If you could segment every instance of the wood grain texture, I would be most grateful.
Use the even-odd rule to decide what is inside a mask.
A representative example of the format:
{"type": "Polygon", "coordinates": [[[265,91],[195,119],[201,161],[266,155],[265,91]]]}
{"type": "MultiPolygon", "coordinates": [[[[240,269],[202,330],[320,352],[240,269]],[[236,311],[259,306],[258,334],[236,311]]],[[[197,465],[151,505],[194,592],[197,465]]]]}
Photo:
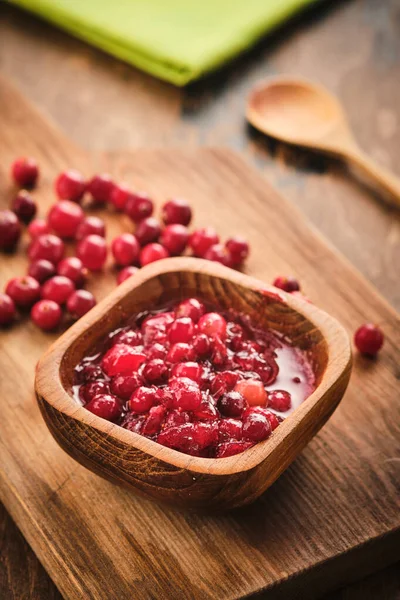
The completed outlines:
{"type": "MultiPolygon", "coordinates": [[[[210,212],[222,234],[245,228],[254,245],[248,271],[265,281],[294,266],[314,302],[338,318],[350,332],[361,320],[384,321],[388,339],[378,362],[358,358],[348,394],[325,428],[278,481],[252,506],[228,515],[194,514],[163,508],[140,499],[96,477],[72,461],[51,439],[33,400],[31,384],[36,360],[52,339],[25,323],[2,335],[3,348],[8,348],[2,360],[1,396],[5,398],[1,436],[3,457],[0,485],[2,500],[66,598],[113,598],[117,588],[119,598],[152,598],[186,598],[188,589],[194,598],[238,598],[267,589],[271,598],[293,593],[306,598],[313,596],[394,560],[399,541],[398,463],[395,459],[399,433],[399,406],[392,401],[398,387],[399,318],[354,269],[330,249],[303,221],[299,213],[269,188],[268,184],[233,154],[225,150],[175,151],[145,151],[104,156],[101,163],[77,151],[30,109],[18,94],[3,83],[0,95],[3,144],[0,182],[7,187],[6,167],[17,153],[34,154],[43,166],[43,180],[38,194],[43,214],[51,200],[52,177],[67,164],[79,164],[86,175],[105,165],[115,176],[147,190],[158,202],[170,194],[189,198],[195,207],[196,225],[208,223],[210,212]],[[15,381],[23,383],[15,394],[15,381]],[[21,346],[26,357],[21,363],[21,346]]],[[[25,258],[20,254],[3,260],[2,278],[25,266],[25,258]]],[[[114,275],[109,271],[88,285],[100,295],[114,285],[114,275]]],[[[106,216],[110,232],[122,227],[120,218],[110,213],[106,216]]]]}

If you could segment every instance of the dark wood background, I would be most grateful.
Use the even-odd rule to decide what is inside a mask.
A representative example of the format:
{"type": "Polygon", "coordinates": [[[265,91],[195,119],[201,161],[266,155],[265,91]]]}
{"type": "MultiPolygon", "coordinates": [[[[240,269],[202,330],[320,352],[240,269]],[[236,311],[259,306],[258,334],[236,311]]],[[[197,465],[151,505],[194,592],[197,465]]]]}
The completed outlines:
{"type": "MultiPolygon", "coordinates": [[[[342,100],[361,146],[376,160],[400,175],[400,0],[325,0],[315,8],[292,21],[226,69],[183,90],[159,81],[115,60],[36,19],[4,4],[0,4],[0,71],[16,84],[29,98],[78,144],[93,149],[109,150],[144,146],[223,145],[235,148],[261,169],[272,183],[305,213],[311,221],[381,292],[396,308],[400,308],[400,214],[382,205],[374,192],[348,174],[341,164],[301,151],[289,149],[266,138],[247,127],[243,116],[246,98],[251,85],[269,74],[288,73],[309,77],[324,84],[342,100]]],[[[4,509],[0,504],[0,598],[6,600],[52,600],[61,597],[4,509]]],[[[400,598],[400,563],[328,596],[330,600],[396,600],[400,598]]]]}

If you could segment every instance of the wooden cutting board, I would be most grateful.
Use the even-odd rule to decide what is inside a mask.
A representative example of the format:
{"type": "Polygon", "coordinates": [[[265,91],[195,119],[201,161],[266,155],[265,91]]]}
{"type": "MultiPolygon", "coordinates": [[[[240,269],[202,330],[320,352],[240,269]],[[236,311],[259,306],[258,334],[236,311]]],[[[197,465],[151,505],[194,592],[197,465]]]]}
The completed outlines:
{"type": "MultiPolygon", "coordinates": [[[[362,277],[315,232],[296,209],[276,193],[261,176],[229,150],[147,150],[96,157],[74,147],[5,82],[0,80],[0,176],[1,204],[6,207],[13,193],[8,174],[11,161],[18,155],[35,155],[41,166],[41,183],[35,194],[43,216],[53,199],[52,180],[63,168],[78,168],[88,176],[100,169],[149,192],[159,204],[169,196],[182,196],[193,202],[196,227],[212,223],[224,235],[235,232],[247,234],[253,249],[246,271],[268,282],[277,274],[294,273],[301,280],[305,293],[344,324],[350,334],[362,321],[380,322],[386,334],[386,345],[377,361],[356,356],[350,388],[334,416],[284,475],[252,506],[227,514],[184,513],[146,501],[103,480],[78,465],[56,445],[44,424],[32,392],[35,362],[56,336],[41,333],[27,320],[1,333],[0,384],[0,497],[66,599],[109,600],[193,600],[245,598],[261,592],[264,598],[312,598],[400,559],[400,397],[400,322],[394,311],[362,277]]],[[[0,256],[2,286],[9,277],[26,272],[25,237],[16,256],[0,256]]],[[[101,299],[115,284],[115,273],[110,266],[104,275],[94,277],[88,287],[101,299]]],[[[110,212],[106,215],[109,239],[121,229],[129,230],[129,222],[110,212]]]]}

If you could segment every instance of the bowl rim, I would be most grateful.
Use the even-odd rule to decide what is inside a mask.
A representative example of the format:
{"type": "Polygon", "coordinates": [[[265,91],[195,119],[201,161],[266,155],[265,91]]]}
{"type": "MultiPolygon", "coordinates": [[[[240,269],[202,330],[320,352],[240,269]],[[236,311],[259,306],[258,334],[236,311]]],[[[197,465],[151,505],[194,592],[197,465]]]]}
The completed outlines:
{"type": "Polygon", "coordinates": [[[338,380],[351,366],[351,349],[349,337],[341,324],[333,317],[307,301],[287,293],[258,279],[226,267],[218,263],[190,257],[167,258],[150,264],[140,270],[121,284],[58,338],[42,356],[37,364],[35,380],[35,390],[37,397],[43,398],[46,403],[65,415],[99,431],[121,442],[178,468],[211,475],[230,475],[253,469],[275,452],[284,439],[294,430],[309,413],[318,412],[318,405],[338,380]],[[159,275],[183,271],[211,275],[273,297],[284,303],[292,310],[302,315],[319,329],[327,345],[328,353],[328,361],[320,382],[312,394],[285,419],[269,438],[261,442],[239,454],[224,458],[204,458],[188,455],[161,445],[137,433],[128,430],[95,415],[76,402],[63,386],[60,375],[60,368],[64,357],[70,346],[86,331],[108,312],[117,306],[119,302],[133,290],[159,275]],[[51,394],[49,398],[47,381],[51,381],[51,394]]]}

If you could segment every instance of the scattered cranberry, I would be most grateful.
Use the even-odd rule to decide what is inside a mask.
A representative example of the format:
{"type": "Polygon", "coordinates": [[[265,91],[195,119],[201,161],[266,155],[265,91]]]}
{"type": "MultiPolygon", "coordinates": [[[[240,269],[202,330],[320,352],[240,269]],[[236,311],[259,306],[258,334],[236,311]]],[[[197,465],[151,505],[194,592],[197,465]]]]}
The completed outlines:
{"type": "Polygon", "coordinates": [[[219,399],[218,404],[218,408],[223,416],[230,417],[240,417],[244,411],[247,407],[247,403],[244,397],[238,391],[232,391],[225,394],[219,399]]]}
{"type": "Polygon", "coordinates": [[[29,248],[28,253],[29,259],[32,261],[43,259],[48,260],[54,264],[56,264],[64,257],[65,247],[63,241],[58,236],[51,234],[42,234],[33,240],[29,248]]]}
{"type": "Polygon", "coordinates": [[[14,321],[16,312],[14,300],[8,295],[0,292],[0,326],[8,325],[14,321]]]}
{"type": "Polygon", "coordinates": [[[130,265],[138,260],[140,249],[139,243],[135,236],[129,233],[123,233],[112,240],[111,249],[116,263],[121,266],[126,266],[130,265]]]}
{"type": "Polygon", "coordinates": [[[57,273],[69,279],[74,283],[76,287],[81,287],[84,283],[86,279],[87,272],[80,259],[76,257],[67,257],[60,261],[57,266],[57,273]]]}
{"type": "Polygon", "coordinates": [[[124,184],[115,184],[112,190],[110,197],[110,203],[114,206],[117,211],[123,211],[125,208],[128,199],[130,195],[130,191],[128,187],[124,184]]]}
{"type": "Polygon", "coordinates": [[[172,256],[180,255],[185,249],[188,242],[189,235],[187,229],[184,225],[178,224],[170,224],[172,225],[167,225],[161,234],[160,241],[163,246],[167,249],[172,256]]]}
{"type": "Polygon", "coordinates": [[[147,195],[140,193],[131,193],[126,201],[124,212],[130,217],[130,219],[136,223],[138,223],[144,219],[149,217],[153,214],[154,206],[152,201],[147,195]]]}
{"type": "Polygon", "coordinates": [[[381,329],[376,325],[369,323],[367,323],[358,328],[354,336],[354,343],[359,352],[372,356],[376,355],[383,345],[384,339],[384,335],[381,329]]]}
{"type": "Polygon", "coordinates": [[[21,308],[29,308],[40,298],[40,285],[36,279],[28,275],[29,276],[17,277],[13,278],[8,282],[5,290],[7,295],[10,296],[17,306],[21,308]]]}
{"type": "Polygon", "coordinates": [[[164,381],[167,377],[168,373],[168,368],[165,362],[161,359],[153,359],[148,362],[143,368],[142,375],[145,381],[151,384],[156,383],[160,383],[164,381]]]}
{"type": "Polygon", "coordinates": [[[135,233],[136,237],[141,246],[157,241],[159,237],[161,232],[161,228],[160,224],[157,219],[151,217],[144,219],[138,224],[135,233]]]}
{"type": "Polygon", "coordinates": [[[14,212],[7,210],[0,211],[0,250],[10,251],[14,250],[19,240],[21,233],[21,227],[18,219],[14,212]]]}
{"type": "Polygon", "coordinates": [[[32,220],[29,225],[27,229],[31,239],[33,239],[43,234],[45,234],[50,233],[50,229],[46,220],[38,218],[32,220]]]}
{"type": "Polygon", "coordinates": [[[22,188],[30,188],[34,187],[37,181],[39,173],[37,162],[32,158],[26,158],[25,157],[16,159],[12,165],[11,169],[11,173],[12,177],[17,185],[22,188]]]}
{"type": "Polygon", "coordinates": [[[55,329],[60,324],[62,316],[62,311],[58,303],[48,299],[43,299],[35,303],[31,310],[31,319],[38,327],[45,331],[49,331],[55,329]]]}
{"type": "Polygon", "coordinates": [[[116,397],[110,394],[99,394],[94,396],[91,401],[86,404],[85,408],[94,414],[109,421],[115,421],[121,416],[122,408],[120,403],[116,397]]]}
{"type": "Polygon", "coordinates": [[[270,436],[272,431],[270,423],[268,419],[264,416],[256,413],[251,413],[246,419],[243,425],[243,438],[249,441],[255,442],[259,442],[265,440],[270,436]]]}
{"type": "Polygon", "coordinates": [[[178,199],[174,199],[165,203],[162,209],[162,219],[166,225],[175,224],[179,224],[187,226],[190,222],[192,217],[192,213],[191,209],[189,205],[186,201],[178,199]]]}
{"type": "Polygon", "coordinates": [[[144,266],[153,262],[169,257],[168,251],[161,245],[157,243],[150,243],[142,248],[141,252],[139,257],[141,266],[144,266]]]}
{"type": "Polygon", "coordinates": [[[187,343],[192,339],[194,332],[194,326],[193,322],[190,318],[186,317],[182,317],[175,320],[171,326],[168,333],[169,341],[173,344],[182,342],[183,343],[187,343]]]}
{"type": "Polygon", "coordinates": [[[199,363],[195,362],[182,362],[174,365],[171,372],[171,377],[186,378],[190,379],[194,381],[198,384],[200,384],[203,372],[203,367],[199,363]]]}
{"type": "Polygon", "coordinates": [[[141,386],[133,392],[129,402],[129,406],[132,411],[136,413],[141,413],[149,411],[152,406],[157,402],[156,388],[150,388],[143,386],[141,386]]]}
{"type": "Polygon", "coordinates": [[[225,247],[221,244],[215,244],[208,249],[204,255],[205,259],[210,261],[217,262],[229,267],[233,266],[232,260],[230,255],[225,247]]]}
{"type": "Polygon", "coordinates": [[[226,320],[220,314],[216,313],[207,313],[201,317],[198,323],[198,328],[200,332],[205,334],[210,337],[215,337],[217,336],[222,339],[225,339],[226,335],[226,320]]]}
{"type": "Polygon", "coordinates": [[[110,202],[113,189],[114,185],[110,175],[106,174],[100,174],[95,176],[87,183],[87,190],[90,194],[94,203],[101,205],[110,202]]]}
{"type": "Polygon", "coordinates": [[[117,284],[119,285],[125,281],[127,279],[133,275],[139,270],[137,267],[133,266],[127,266],[120,271],[117,276],[117,284]]]}
{"type": "Polygon", "coordinates": [[[50,226],[58,236],[64,239],[69,239],[74,238],[80,225],[84,218],[84,214],[82,208],[77,204],[68,200],[62,200],[53,205],[50,210],[48,216],[48,222],[50,226]]]}
{"type": "Polygon", "coordinates": [[[187,317],[191,319],[194,323],[198,322],[200,318],[205,312],[205,308],[204,304],[195,298],[188,298],[190,299],[183,300],[178,306],[175,312],[177,318],[183,317],[187,317]]]}
{"type": "Polygon", "coordinates": [[[107,255],[107,246],[104,238],[98,235],[91,234],[80,241],[77,247],[77,255],[85,267],[93,271],[97,271],[102,269],[106,261],[107,255]]]}
{"type": "Polygon", "coordinates": [[[210,227],[195,230],[190,237],[189,241],[189,245],[193,252],[195,256],[203,258],[210,247],[219,244],[219,237],[215,230],[210,227]]]}
{"type": "Polygon", "coordinates": [[[268,393],[268,404],[271,408],[280,412],[286,412],[291,408],[292,404],[291,397],[290,393],[284,390],[274,390],[269,392],[268,393]]]}
{"type": "Polygon", "coordinates": [[[56,274],[56,269],[53,263],[47,260],[43,259],[39,259],[31,263],[28,269],[28,274],[35,279],[40,283],[42,283],[48,279],[56,274]]]}
{"type": "Polygon", "coordinates": [[[93,295],[89,291],[80,289],[75,291],[68,297],[66,306],[68,311],[73,317],[78,318],[82,317],[84,315],[96,305],[96,301],[93,295]]]}
{"type": "Polygon", "coordinates": [[[217,449],[216,458],[223,458],[232,456],[243,452],[247,449],[253,446],[253,442],[247,441],[231,441],[225,442],[220,444],[217,449]]]}
{"type": "Polygon", "coordinates": [[[102,360],[101,364],[102,368],[107,375],[111,377],[123,373],[131,373],[138,370],[141,365],[146,361],[146,355],[142,352],[134,347],[124,344],[117,344],[107,351],[102,360]]]}
{"type": "Polygon", "coordinates": [[[300,285],[298,281],[293,277],[289,277],[281,276],[279,277],[278,277],[273,281],[273,285],[278,288],[289,293],[300,290],[300,285]]]}
{"type": "Polygon", "coordinates": [[[114,376],[111,380],[110,385],[111,392],[115,395],[119,397],[124,400],[128,400],[133,393],[137,388],[143,384],[143,378],[136,372],[131,374],[122,374],[114,376]]]}
{"type": "Polygon", "coordinates": [[[88,236],[93,234],[98,236],[105,237],[106,229],[104,221],[100,218],[96,216],[86,216],[83,220],[79,225],[77,229],[75,237],[77,241],[79,241],[88,236]]]}
{"type": "Polygon", "coordinates": [[[243,238],[239,236],[229,238],[225,244],[225,248],[230,256],[230,260],[233,266],[239,266],[245,261],[248,256],[249,252],[249,246],[247,241],[243,238]]]}
{"type": "Polygon", "coordinates": [[[79,397],[85,404],[91,401],[93,397],[99,394],[110,394],[110,388],[109,383],[103,380],[98,381],[90,382],[80,387],[79,392],[79,397]]]}
{"type": "Polygon", "coordinates": [[[185,343],[177,343],[172,345],[167,353],[166,360],[171,363],[176,363],[180,362],[193,361],[196,357],[194,350],[192,345],[185,343]]]}
{"type": "Polygon", "coordinates": [[[60,305],[64,304],[75,289],[75,285],[71,280],[66,277],[60,275],[56,275],[49,279],[43,284],[41,294],[42,298],[45,299],[51,300],[55,302],[60,305]]]}
{"type": "Polygon", "coordinates": [[[267,394],[265,390],[262,382],[254,379],[249,379],[245,380],[242,380],[237,383],[234,389],[238,392],[242,394],[245,399],[250,406],[266,406],[267,402],[267,394]]]}
{"type": "Polygon", "coordinates": [[[21,190],[14,199],[12,205],[12,209],[22,223],[28,224],[34,217],[37,211],[37,207],[36,203],[30,194],[25,190],[21,190]]]}
{"type": "Polygon", "coordinates": [[[86,183],[81,173],[75,170],[68,170],[59,175],[55,182],[55,190],[59,199],[64,200],[68,200],[79,203],[81,201],[86,190],[86,183]]]}

